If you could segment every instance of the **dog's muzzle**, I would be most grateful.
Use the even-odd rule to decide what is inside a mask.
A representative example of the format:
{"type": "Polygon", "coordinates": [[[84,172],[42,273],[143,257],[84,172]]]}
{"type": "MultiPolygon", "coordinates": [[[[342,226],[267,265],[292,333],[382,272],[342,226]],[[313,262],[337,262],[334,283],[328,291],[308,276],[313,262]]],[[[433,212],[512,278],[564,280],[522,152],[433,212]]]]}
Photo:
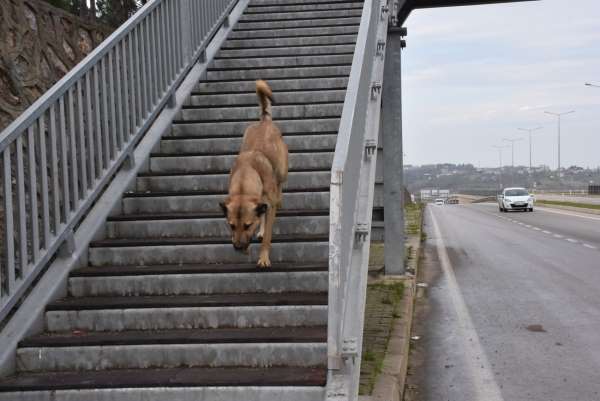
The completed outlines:
{"type": "Polygon", "coordinates": [[[249,243],[233,243],[233,246],[236,251],[245,252],[247,252],[249,245],[249,243]]]}

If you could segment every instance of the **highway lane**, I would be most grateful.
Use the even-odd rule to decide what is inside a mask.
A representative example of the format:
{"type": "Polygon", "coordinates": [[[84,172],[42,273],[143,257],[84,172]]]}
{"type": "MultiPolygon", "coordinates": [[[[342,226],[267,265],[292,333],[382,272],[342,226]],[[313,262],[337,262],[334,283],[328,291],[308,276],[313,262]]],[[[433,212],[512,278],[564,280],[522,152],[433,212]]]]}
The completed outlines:
{"type": "Polygon", "coordinates": [[[533,213],[518,212],[500,213],[496,204],[486,203],[477,205],[476,209],[491,213],[525,227],[566,241],[590,245],[600,249],[600,215],[595,215],[542,207],[536,207],[533,213]]]}
{"type": "Polygon", "coordinates": [[[599,244],[594,235],[598,221],[545,212],[500,214],[494,204],[462,205],[428,206],[425,225],[427,236],[425,259],[420,273],[421,279],[429,283],[425,298],[418,301],[416,325],[413,333],[422,337],[415,345],[415,355],[410,383],[416,389],[411,391],[411,400],[436,401],[530,401],[591,401],[600,400],[600,250],[583,246],[599,244]],[[567,241],[572,236],[579,242],[567,241]],[[555,238],[553,232],[565,238],[555,238]]]}

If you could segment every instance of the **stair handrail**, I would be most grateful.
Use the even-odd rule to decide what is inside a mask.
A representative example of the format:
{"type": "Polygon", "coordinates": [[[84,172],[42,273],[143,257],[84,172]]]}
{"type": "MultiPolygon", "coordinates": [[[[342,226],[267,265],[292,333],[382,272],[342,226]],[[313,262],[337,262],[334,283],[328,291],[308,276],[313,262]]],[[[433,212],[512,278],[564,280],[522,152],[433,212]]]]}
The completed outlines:
{"type": "Polygon", "coordinates": [[[384,58],[389,9],[388,0],[365,0],[340,123],[331,173],[330,199],[329,264],[328,343],[328,379],[327,400],[355,400],[358,394],[358,384],[360,365],[364,307],[365,303],[371,223],[375,176],[384,58]]]}
{"type": "Polygon", "coordinates": [[[120,168],[126,168],[133,163],[133,150],[163,108],[174,106],[174,93],[194,64],[205,57],[206,46],[221,26],[228,26],[230,13],[239,0],[151,0],[137,12],[35,102],[0,134],[0,245],[0,322],[4,319],[31,286],[40,273],[54,258],[71,254],[74,247],[73,232],[120,168]]]}

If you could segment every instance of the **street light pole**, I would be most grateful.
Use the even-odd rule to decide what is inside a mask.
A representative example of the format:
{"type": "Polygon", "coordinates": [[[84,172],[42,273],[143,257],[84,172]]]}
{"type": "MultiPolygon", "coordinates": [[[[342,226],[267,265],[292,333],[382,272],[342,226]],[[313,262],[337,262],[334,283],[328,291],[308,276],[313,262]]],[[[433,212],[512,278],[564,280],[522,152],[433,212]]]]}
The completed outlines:
{"type": "Polygon", "coordinates": [[[556,113],[547,111],[543,112],[550,115],[556,116],[558,121],[558,151],[557,170],[558,178],[560,181],[561,175],[561,117],[564,115],[570,114],[576,112],[573,110],[570,111],[561,113],[556,113]]]}
{"type": "Polygon", "coordinates": [[[532,167],[532,133],[535,131],[542,129],[542,128],[543,127],[539,126],[538,127],[530,129],[522,128],[518,128],[519,130],[528,132],[529,138],[529,169],[531,175],[532,167]]]}
{"type": "Polygon", "coordinates": [[[492,147],[498,150],[499,156],[499,172],[500,170],[499,179],[499,184],[501,190],[503,186],[502,181],[502,149],[504,149],[508,147],[509,146],[503,146],[493,145],[492,147]]]}
{"type": "Polygon", "coordinates": [[[511,143],[511,151],[512,155],[511,164],[511,185],[514,185],[514,143],[518,141],[523,140],[523,138],[512,138],[514,139],[503,138],[503,141],[506,141],[511,143]]]}
{"type": "Polygon", "coordinates": [[[524,139],[522,138],[515,138],[513,139],[503,138],[503,141],[506,141],[511,143],[512,151],[512,158],[511,165],[514,170],[514,143],[520,141],[524,139]]]}

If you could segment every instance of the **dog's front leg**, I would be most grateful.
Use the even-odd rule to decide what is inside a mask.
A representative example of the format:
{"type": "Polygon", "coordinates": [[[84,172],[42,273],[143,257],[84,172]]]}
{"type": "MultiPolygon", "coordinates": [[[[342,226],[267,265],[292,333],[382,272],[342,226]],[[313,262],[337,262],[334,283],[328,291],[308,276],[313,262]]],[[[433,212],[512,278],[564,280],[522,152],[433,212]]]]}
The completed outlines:
{"type": "Polygon", "coordinates": [[[266,213],[260,216],[260,223],[259,230],[257,235],[257,239],[262,242],[264,236],[266,221],[266,213]]]}
{"type": "Polygon", "coordinates": [[[271,265],[269,254],[270,254],[272,235],[272,231],[275,217],[276,213],[276,206],[271,206],[266,213],[264,228],[264,235],[262,240],[259,258],[257,265],[260,267],[270,267],[271,265]]]}

